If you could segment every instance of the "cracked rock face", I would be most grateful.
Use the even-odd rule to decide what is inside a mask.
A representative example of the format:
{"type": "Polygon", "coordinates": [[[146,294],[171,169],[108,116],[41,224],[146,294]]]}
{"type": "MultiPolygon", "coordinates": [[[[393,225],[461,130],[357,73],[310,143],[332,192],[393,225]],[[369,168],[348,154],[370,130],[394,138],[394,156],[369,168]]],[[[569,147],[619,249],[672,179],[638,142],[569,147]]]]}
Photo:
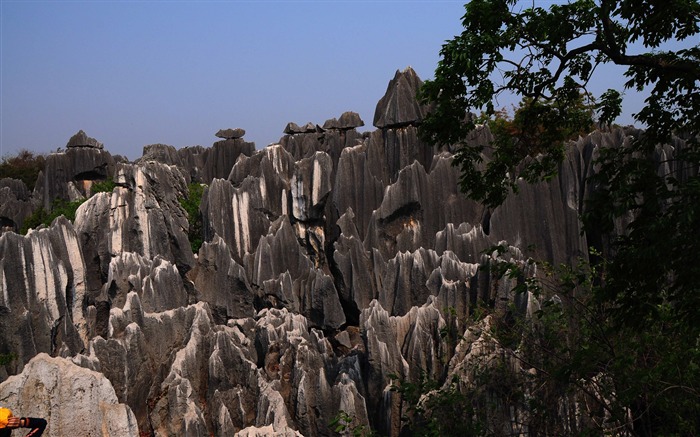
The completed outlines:
{"type": "MultiPolygon", "coordinates": [[[[242,129],[221,130],[214,146],[177,149],[163,144],[149,145],[137,162],[115,161],[108,152],[77,138],[67,151],[50,155],[40,186],[33,195],[13,181],[0,181],[0,217],[20,223],[20,203],[50,205],[54,199],[87,199],[77,210],[74,223],[59,217],[51,226],[22,236],[6,231],[0,237],[0,354],[12,354],[10,362],[0,368],[0,400],[49,419],[49,435],[102,435],[335,436],[329,425],[343,410],[360,426],[370,426],[386,435],[400,435],[406,406],[392,386],[392,375],[416,383],[425,374],[441,382],[455,374],[468,384],[472,370],[505,353],[487,336],[488,322],[466,326],[478,304],[498,315],[510,310],[527,315],[536,310],[536,299],[512,292],[516,279],[494,280],[488,266],[500,262],[488,249],[500,243],[509,247],[515,262],[524,263],[523,249],[534,244],[535,256],[555,264],[574,259],[599,235],[582,234],[578,221],[590,189],[584,181],[595,170],[592,161],[600,147],[622,147],[628,140],[626,132],[594,133],[572,145],[557,177],[546,183],[526,186],[493,211],[466,199],[458,190],[459,171],[452,166],[453,150],[422,144],[417,129],[426,111],[414,98],[421,81],[409,68],[395,76],[377,107],[374,132],[360,133],[356,129],[364,124],[357,113],[348,112],[322,125],[288,123],[279,144],[258,150],[242,139],[242,129]],[[191,182],[205,184],[200,208],[191,217],[182,205],[191,182]],[[111,177],[117,185],[112,192],[90,195],[90,182],[111,177]],[[188,238],[199,212],[202,245],[195,254],[188,238]],[[67,399],[70,384],[86,389],[82,395],[67,399]],[[446,331],[464,333],[462,341],[447,341],[446,331]],[[73,423],[79,413],[91,420],[73,423]]],[[[469,140],[485,145],[491,135],[485,127],[469,140]]],[[[660,162],[683,146],[659,148],[660,162]]],[[[506,412],[496,418],[511,433],[506,412]]]]}

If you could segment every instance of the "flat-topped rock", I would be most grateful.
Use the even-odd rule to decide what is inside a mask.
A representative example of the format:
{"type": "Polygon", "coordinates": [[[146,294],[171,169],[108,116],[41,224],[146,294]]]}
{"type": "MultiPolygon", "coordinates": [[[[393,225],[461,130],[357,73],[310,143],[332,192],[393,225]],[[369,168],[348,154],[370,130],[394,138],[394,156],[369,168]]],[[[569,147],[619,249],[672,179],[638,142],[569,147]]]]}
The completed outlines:
{"type": "Polygon", "coordinates": [[[359,127],[364,126],[364,123],[357,112],[348,111],[343,113],[339,119],[333,118],[328,120],[323,124],[322,128],[325,130],[333,129],[346,130],[353,129],[359,127]]]}
{"type": "Polygon", "coordinates": [[[291,135],[305,133],[313,133],[318,131],[316,125],[311,122],[306,123],[305,125],[301,126],[293,122],[289,122],[286,126],[283,132],[288,135],[291,135]]]}
{"type": "Polygon", "coordinates": [[[348,111],[343,113],[340,117],[338,121],[341,129],[351,129],[359,127],[364,126],[364,122],[358,113],[352,111],[348,111]]]}
{"type": "Polygon", "coordinates": [[[245,130],[241,128],[230,128],[226,129],[220,129],[215,135],[216,137],[224,139],[235,139],[242,138],[245,134],[245,130]]]}

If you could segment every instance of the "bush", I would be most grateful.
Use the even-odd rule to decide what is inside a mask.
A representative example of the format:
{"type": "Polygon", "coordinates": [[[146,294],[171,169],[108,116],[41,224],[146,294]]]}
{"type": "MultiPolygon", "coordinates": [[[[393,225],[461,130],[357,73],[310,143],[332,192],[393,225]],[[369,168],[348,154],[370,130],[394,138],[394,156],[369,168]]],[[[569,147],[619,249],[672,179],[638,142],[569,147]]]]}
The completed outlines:
{"type": "Polygon", "coordinates": [[[181,198],[180,203],[187,214],[187,219],[189,224],[188,235],[192,250],[194,253],[198,252],[203,242],[203,223],[201,214],[199,210],[205,186],[205,185],[198,183],[190,183],[188,187],[188,194],[186,198],[181,198]]]}
{"type": "Polygon", "coordinates": [[[34,189],[37,179],[39,173],[45,169],[45,156],[42,154],[34,154],[33,152],[23,149],[18,152],[17,155],[5,155],[0,160],[0,179],[5,178],[10,178],[22,180],[31,192],[34,189]]]}
{"type": "Polygon", "coordinates": [[[26,235],[26,234],[30,228],[36,228],[42,225],[46,226],[50,226],[54,219],[62,215],[72,222],[75,220],[75,214],[78,207],[86,200],[82,199],[70,202],[62,199],[55,199],[52,204],[51,210],[47,212],[44,208],[39,208],[33,212],[31,216],[26,219],[20,231],[21,235],[26,235]]]}
{"type": "Polygon", "coordinates": [[[111,193],[116,186],[116,183],[110,178],[100,181],[94,181],[90,189],[92,195],[100,192],[104,192],[111,193]]]}

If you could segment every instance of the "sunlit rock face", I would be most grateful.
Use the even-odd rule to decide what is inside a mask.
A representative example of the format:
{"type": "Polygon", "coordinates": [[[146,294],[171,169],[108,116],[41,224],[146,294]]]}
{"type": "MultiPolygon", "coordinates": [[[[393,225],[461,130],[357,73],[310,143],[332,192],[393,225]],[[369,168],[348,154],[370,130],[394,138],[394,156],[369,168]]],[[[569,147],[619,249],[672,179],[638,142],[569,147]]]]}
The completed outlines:
{"type": "Polygon", "coordinates": [[[115,176],[116,188],[110,193],[98,193],[80,206],[76,213],[75,227],[81,241],[84,254],[91,261],[88,267],[92,289],[100,287],[106,278],[109,264],[113,256],[126,252],[133,252],[148,258],[160,256],[174,264],[184,273],[195,263],[187,235],[188,224],[186,214],[178,200],[186,196],[188,177],[181,169],[151,161],[136,164],[119,164],[115,176]]]}
{"type": "MultiPolygon", "coordinates": [[[[603,244],[604,236],[581,232],[578,220],[591,189],[585,179],[595,171],[592,161],[601,147],[621,147],[629,140],[625,131],[596,132],[572,144],[558,176],[547,183],[521,186],[520,193],[492,211],[466,198],[458,190],[459,170],[452,165],[454,148],[423,144],[417,133],[427,109],[414,100],[420,81],[413,70],[398,71],[376,109],[373,132],[357,132],[364,123],[356,113],[347,112],[322,124],[287,124],[279,144],[257,150],[243,139],[243,129],[222,129],[214,146],[178,149],[162,144],[148,145],[137,162],[111,161],[109,153],[80,135],[66,151],[50,155],[39,189],[31,195],[14,182],[0,182],[1,212],[20,202],[51,204],[54,199],[88,199],[77,209],[74,224],[61,217],[50,226],[22,236],[5,231],[0,238],[0,354],[12,354],[10,362],[0,367],[0,378],[15,389],[19,375],[32,382],[47,372],[29,360],[41,353],[64,358],[56,365],[69,375],[33,388],[35,399],[48,399],[74,379],[99,378],[100,394],[72,398],[71,411],[93,411],[100,401],[107,406],[87,424],[72,425],[55,406],[35,412],[55,423],[50,435],[91,435],[80,426],[114,429],[125,435],[191,436],[336,435],[329,425],[341,411],[386,435],[400,435],[405,405],[392,387],[392,375],[416,383],[424,374],[441,382],[455,374],[469,383],[470,368],[505,352],[484,333],[488,320],[471,332],[465,322],[480,304],[496,315],[511,311],[526,315],[537,309],[533,296],[512,293],[518,279],[495,280],[488,267],[497,261],[492,246],[509,246],[513,262],[523,263],[528,255],[558,264],[585,254],[588,244],[603,244]],[[204,183],[198,216],[189,216],[182,203],[190,194],[190,183],[204,183]],[[87,181],[110,177],[116,185],[112,192],[91,195],[87,181]],[[200,225],[202,245],[194,254],[187,234],[200,225]],[[447,329],[461,340],[446,338],[447,329]]],[[[491,134],[483,127],[468,141],[486,145],[491,134]]],[[[659,149],[659,163],[682,147],[681,143],[659,149]]],[[[504,434],[523,430],[506,427],[511,413],[503,411],[504,434]]],[[[683,169],[667,168],[682,177],[683,169]]],[[[18,223],[8,212],[1,216],[18,223]]]]}
{"type": "Polygon", "coordinates": [[[44,434],[51,437],[69,435],[123,437],[137,437],[139,433],[134,414],[128,406],[119,402],[111,383],[102,373],[79,366],[67,358],[53,358],[42,352],[32,359],[25,367],[22,373],[11,377],[0,384],[0,403],[22,417],[38,417],[46,419],[48,424],[44,434]]]}

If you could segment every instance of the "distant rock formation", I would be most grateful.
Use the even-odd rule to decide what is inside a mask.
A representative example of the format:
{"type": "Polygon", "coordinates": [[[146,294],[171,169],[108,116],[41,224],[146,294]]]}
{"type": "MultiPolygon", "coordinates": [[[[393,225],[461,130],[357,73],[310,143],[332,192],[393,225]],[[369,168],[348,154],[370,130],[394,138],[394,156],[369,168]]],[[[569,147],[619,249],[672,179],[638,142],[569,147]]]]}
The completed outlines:
{"type": "Polygon", "coordinates": [[[90,138],[81,130],[69,140],[66,150],[62,152],[50,154],[46,159],[45,169],[40,179],[43,183],[41,185],[37,184],[38,195],[43,201],[43,208],[50,212],[54,200],[58,199],[66,201],[73,201],[89,197],[92,183],[113,178],[116,165],[116,161],[109,152],[103,149],[102,143],[90,138]]]}
{"type": "Polygon", "coordinates": [[[226,129],[220,129],[215,135],[216,137],[226,139],[237,139],[242,138],[245,134],[245,130],[241,128],[230,128],[226,129]]]}
{"type": "Polygon", "coordinates": [[[95,139],[87,136],[87,135],[83,130],[79,130],[77,133],[70,138],[66,146],[68,148],[85,147],[92,148],[103,149],[103,144],[95,139]]]}
{"type": "MultiPolygon", "coordinates": [[[[58,217],[50,227],[21,236],[9,231],[0,235],[0,353],[16,357],[0,369],[0,401],[49,419],[49,435],[96,435],[108,428],[107,435],[334,435],[329,426],[340,410],[386,435],[400,435],[405,405],[392,387],[391,374],[416,383],[424,374],[442,382],[454,375],[469,381],[470,367],[504,352],[485,332],[490,318],[470,327],[464,325],[479,304],[500,315],[510,310],[526,316],[539,305],[532,295],[512,293],[517,279],[493,279],[488,267],[499,261],[487,250],[497,244],[509,245],[514,260],[527,269],[521,249],[532,245],[532,256],[557,264],[585,256],[589,243],[602,236],[581,232],[578,216],[583,213],[594,156],[601,147],[622,147],[636,131],[595,132],[572,143],[557,176],[547,183],[520,186],[520,192],[492,211],[464,197],[458,190],[459,170],[452,166],[454,149],[422,143],[417,131],[427,109],[414,99],[421,81],[411,68],[397,73],[377,106],[372,133],[357,132],[364,123],[356,112],[347,112],[320,125],[288,123],[278,144],[256,151],[240,128],[219,130],[214,146],[177,149],[163,144],[148,145],[135,163],[116,160],[80,131],[66,151],[50,155],[38,189],[31,195],[19,181],[0,181],[0,214],[4,226],[17,230],[28,204],[50,206],[55,199],[84,199],[73,223],[58,217]],[[187,235],[194,224],[181,204],[192,184],[205,184],[199,209],[203,243],[195,254],[187,235]],[[112,192],[91,195],[88,182],[111,178],[116,185],[112,192]],[[94,381],[85,393],[68,399],[65,388],[94,381]],[[447,327],[462,336],[461,341],[449,342],[444,334],[447,327]],[[72,423],[78,413],[90,420],[72,423]]],[[[521,432],[504,410],[500,430],[505,434],[521,432]]],[[[483,127],[469,140],[484,145],[492,137],[483,127]]],[[[679,143],[659,151],[669,155],[683,146],[679,143]]]]}

